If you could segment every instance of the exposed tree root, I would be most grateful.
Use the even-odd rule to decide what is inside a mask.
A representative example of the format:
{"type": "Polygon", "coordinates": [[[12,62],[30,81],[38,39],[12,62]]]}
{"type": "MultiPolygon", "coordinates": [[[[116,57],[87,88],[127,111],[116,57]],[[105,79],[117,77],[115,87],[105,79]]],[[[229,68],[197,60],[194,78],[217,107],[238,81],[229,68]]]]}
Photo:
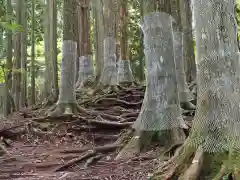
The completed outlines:
{"type": "Polygon", "coordinates": [[[66,164],[62,165],[54,170],[54,172],[61,171],[62,171],[71,166],[84,160],[95,155],[96,153],[97,152],[93,150],[89,150],[88,152],[78,158],[73,159],[67,162],[66,164]]]}
{"type": "Polygon", "coordinates": [[[175,144],[182,143],[184,142],[185,138],[184,131],[183,133],[182,129],[173,129],[173,130],[161,132],[160,137],[157,131],[147,131],[135,132],[134,136],[133,136],[120,152],[116,158],[117,159],[124,158],[128,158],[132,157],[137,154],[141,152],[142,150],[146,150],[147,148],[151,143],[153,141],[156,139],[158,139],[163,146],[175,144]]]}
{"type": "Polygon", "coordinates": [[[87,113],[85,109],[79,106],[75,103],[59,103],[54,106],[55,107],[50,108],[50,110],[46,112],[47,116],[52,117],[58,117],[62,115],[68,115],[70,116],[76,113],[82,113],[86,114],[87,113]]]}
{"type": "Polygon", "coordinates": [[[111,145],[97,146],[99,147],[87,148],[89,147],[85,148],[77,148],[69,149],[61,150],[57,150],[57,152],[62,153],[80,153],[91,150],[94,151],[99,152],[97,153],[102,153],[112,151],[117,149],[118,148],[122,147],[122,145],[118,144],[109,144],[111,145]]]}

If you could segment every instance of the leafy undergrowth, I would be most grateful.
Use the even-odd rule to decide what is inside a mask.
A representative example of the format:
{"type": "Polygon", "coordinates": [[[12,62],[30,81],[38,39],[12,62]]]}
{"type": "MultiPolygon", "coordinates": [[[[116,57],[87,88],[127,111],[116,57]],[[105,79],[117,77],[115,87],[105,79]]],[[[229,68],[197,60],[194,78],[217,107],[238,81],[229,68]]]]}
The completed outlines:
{"type": "Polygon", "coordinates": [[[114,160],[120,149],[124,143],[124,136],[129,136],[131,126],[136,119],[140,111],[144,96],[144,87],[132,87],[127,89],[123,88],[117,92],[89,97],[85,94],[77,94],[83,99],[78,99],[78,103],[86,110],[85,113],[75,114],[72,116],[62,116],[57,118],[47,117],[44,114],[49,107],[43,107],[39,105],[33,108],[24,109],[20,112],[12,114],[6,121],[2,120],[0,130],[0,134],[3,143],[9,153],[0,157],[0,179],[33,180],[93,180],[97,179],[128,180],[148,180],[157,164],[159,164],[158,159],[160,148],[155,145],[150,146],[146,152],[141,153],[130,159],[126,159],[114,160]]]}

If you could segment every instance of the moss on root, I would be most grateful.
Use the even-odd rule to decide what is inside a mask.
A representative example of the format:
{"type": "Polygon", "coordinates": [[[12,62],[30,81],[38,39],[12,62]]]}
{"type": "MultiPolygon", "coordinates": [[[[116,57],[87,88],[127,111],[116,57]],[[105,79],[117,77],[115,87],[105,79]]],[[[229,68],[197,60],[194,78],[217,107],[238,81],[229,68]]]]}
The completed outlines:
{"type": "Polygon", "coordinates": [[[182,129],[172,129],[174,130],[160,131],[162,132],[154,131],[143,131],[135,132],[131,139],[128,142],[123,148],[120,152],[116,158],[117,159],[122,158],[126,158],[131,157],[141,152],[142,151],[146,151],[150,144],[151,144],[155,142],[160,143],[160,145],[164,147],[163,149],[169,149],[169,147],[173,147],[174,145],[183,143],[185,139],[185,135],[182,129]]]}
{"type": "Polygon", "coordinates": [[[239,169],[240,165],[239,160],[240,157],[238,152],[237,155],[233,155],[229,156],[229,153],[214,154],[204,153],[201,148],[197,149],[191,146],[190,147],[187,139],[184,144],[184,145],[179,148],[175,153],[175,154],[171,159],[166,162],[160,164],[155,171],[152,180],[175,180],[173,179],[182,180],[194,180],[203,179],[222,180],[223,178],[228,179],[232,179],[230,177],[236,180],[240,178],[239,173],[239,169]]]}

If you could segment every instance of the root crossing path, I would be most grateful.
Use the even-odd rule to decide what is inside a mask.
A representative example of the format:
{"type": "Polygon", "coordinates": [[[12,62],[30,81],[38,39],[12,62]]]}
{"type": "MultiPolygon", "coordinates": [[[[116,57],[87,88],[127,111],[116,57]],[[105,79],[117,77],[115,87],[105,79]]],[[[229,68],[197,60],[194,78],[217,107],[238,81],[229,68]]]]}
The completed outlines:
{"type": "Polygon", "coordinates": [[[13,114],[5,121],[1,123],[0,130],[0,135],[2,143],[2,147],[6,147],[6,153],[0,157],[0,179],[23,180],[93,180],[97,179],[128,180],[148,180],[156,165],[159,164],[157,157],[161,151],[158,146],[152,145],[147,151],[129,159],[114,160],[120,150],[123,142],[129,135],[131,131],[131,126],[138,116],[144,96],[144,87],[131,87],[126,89],[122,89],[117,92],[90,97],[85,94],[77,94],[83,99],[78,99],[78,104],[85,110],[80,113],[72,116],[48,117],[44,115],[49,108],[43,109],[41,105],[30,109],[24,109],[20,112],[13,114]]]}

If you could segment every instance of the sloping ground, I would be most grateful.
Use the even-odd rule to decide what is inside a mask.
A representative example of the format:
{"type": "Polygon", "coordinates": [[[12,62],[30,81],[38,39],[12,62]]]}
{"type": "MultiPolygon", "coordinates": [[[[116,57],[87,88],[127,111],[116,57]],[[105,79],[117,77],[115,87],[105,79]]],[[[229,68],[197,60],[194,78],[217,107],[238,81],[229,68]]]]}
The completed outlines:
{"type": "Polygon", "coordinates": [[[0,129],[0,134],[3,138],[3,142],[8,146],[7,151],[11,154],[0,157],[0,179],[33,180],[93,180],[98,179],[125,180],[146,180],[151,174],[154,167],[157,163],[157,157],[160,149],[156,146],[149,147],[148,152],[143,153],[131,159],[114,160],[121,147],[118,142],[123,143],[131,132],[130,127],[137,117],[141,107],[144,94],[144,87],[133,87],[128,89],[123,89],[116,93],[111,93],[107,95],[99,95],[92,98],[86,96],[82,94],[77,95],[83,99],[79,99],[79,104],[86,108],[88,114],[79,114],[72,116],[64,116],[56,118],[50,118],[44,116],[45,109],[38,107],[23,110],[19,113],[13,114],[7,121],[2,123],[0,129]]]}

